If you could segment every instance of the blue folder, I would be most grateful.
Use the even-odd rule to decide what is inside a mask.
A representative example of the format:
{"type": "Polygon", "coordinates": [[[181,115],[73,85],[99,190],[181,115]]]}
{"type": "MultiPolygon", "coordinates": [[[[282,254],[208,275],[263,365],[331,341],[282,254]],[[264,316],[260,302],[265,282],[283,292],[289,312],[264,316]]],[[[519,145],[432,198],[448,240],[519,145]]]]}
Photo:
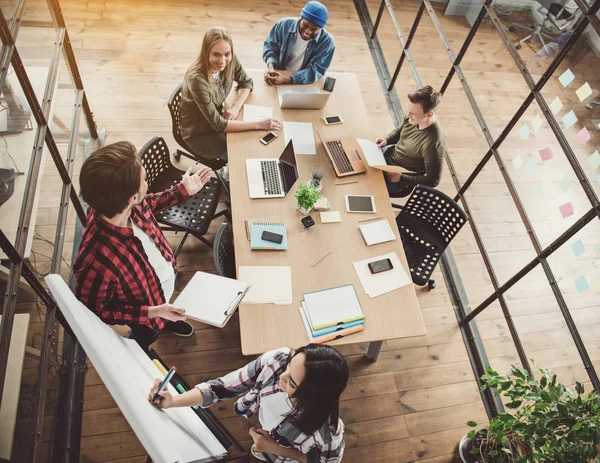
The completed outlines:
{"type": "Polygon", "coordinates": [[[353,322],[344,323],[312,332],[313,337],[317,337],[332,333],[333,332],[341,330],[365,323],[365,318],[360,320],[352,321],[353,322]]]}

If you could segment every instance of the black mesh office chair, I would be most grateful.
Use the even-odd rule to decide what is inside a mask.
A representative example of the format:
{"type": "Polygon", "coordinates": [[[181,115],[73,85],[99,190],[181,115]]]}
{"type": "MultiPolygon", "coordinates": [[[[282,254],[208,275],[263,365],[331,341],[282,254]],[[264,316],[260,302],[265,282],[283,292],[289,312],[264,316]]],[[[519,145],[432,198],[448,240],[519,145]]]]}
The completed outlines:
{"type": "Polygon", "coordinates": [[[457,203],[440,191],[423,185],[417,185],[396,219],[397,224],[408,262],[413,282],[422,286],[427,284],[429,289],[434,289],[435,281],[430,279],[432,273],[438,263],[441,256],[454,237],[467,221],[467,216],[457,203]]]}
{"type": "Polygon", "coordinates": [[[218,275],[236,279],[236,274],[234,250],[233,233],[231,225],[228,223],[222,223],[216,233],[213,248],[213,255],[216,271],[218,275]]]}
{"type": "MultiPolygon", "coordinates": [[[[226,210],[216,213],[221,187],[219,180],[211,178],[204,188],[185,202],[176,205],[155,215],[158,222],[162,225],[164,230],[181,231],[185,233],[175,252],[175,256],[177,256],[190,233],[208,246],[214,246],[204,238],[213,219],[225,214],[226,210]]],[[[168,147],[162,137],[154,137],[142,147],[139,153],[142,164],[145,168],[147,173],[148,192],[155,193],[168,189],[180,182],[183,172],[171,165],[168,147]]]]}

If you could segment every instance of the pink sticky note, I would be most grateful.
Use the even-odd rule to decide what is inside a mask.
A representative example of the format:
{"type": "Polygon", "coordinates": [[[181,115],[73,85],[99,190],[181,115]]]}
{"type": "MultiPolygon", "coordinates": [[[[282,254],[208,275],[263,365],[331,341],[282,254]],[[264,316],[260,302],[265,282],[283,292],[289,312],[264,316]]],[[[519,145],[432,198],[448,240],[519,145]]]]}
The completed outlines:
{"type": "Polygon", "coordinates": [[[560,206],[559,209],[563,218],[566,218],[574,214],[574,209],[571,201],[560,206]]]}
{"type": "Polygon", "coordinates": [[[585,126],[584,128],[577,132],[576,136],[578,141],[581,145],[585,145],[591,139],[591,135],[585,126]]]}
{"type": "Polygon", "coordinates": [[[541,157],[542,161],[547,161],[553,158],[553,153],[551,148],[549,147],[548,147],[538,151],[541,157]]]}

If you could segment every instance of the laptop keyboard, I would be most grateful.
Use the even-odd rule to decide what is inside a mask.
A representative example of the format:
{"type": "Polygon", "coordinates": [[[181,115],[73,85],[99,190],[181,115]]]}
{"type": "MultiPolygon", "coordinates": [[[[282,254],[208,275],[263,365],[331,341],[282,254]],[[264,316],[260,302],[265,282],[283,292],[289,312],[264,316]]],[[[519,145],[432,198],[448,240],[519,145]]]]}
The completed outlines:
{"type": "Polygon", "coordinates": [[[275,195],[283,193],[280,182],[279,177],[279,164],[277,160],[271,161],[262,161],[260,162],[263,181],[264,191],[265,195],[275,195]]]}
{"type": "Polygon", "coordinates": [[[340,173],[344,173],[353,172],[354,169],[346,153],[340,140],[333,141],[327,141],[326,144],[328,149],[332,156],[334,162],[340,173]]]}

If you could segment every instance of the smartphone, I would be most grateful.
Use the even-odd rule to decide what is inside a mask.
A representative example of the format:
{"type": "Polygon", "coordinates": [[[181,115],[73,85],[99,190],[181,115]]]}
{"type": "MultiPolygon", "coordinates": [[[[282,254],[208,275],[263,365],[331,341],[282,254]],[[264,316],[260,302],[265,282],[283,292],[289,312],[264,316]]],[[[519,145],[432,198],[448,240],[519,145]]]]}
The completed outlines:
{"type": "Polygon", "coordinates": [[[277,138],[278,136],[276,133],[272,132],[269,133],[260,139],[260,142],[266,145],[268,144],[277,138]]]}
{"type": "Polygon", "coordinates": [[[283,239],[283,235],[278,234],[270,232],[266,230],[262,233],[261,239],[265,241],[273,242],[274,243],[281,244],[283,239]]]}
{"type": "Polygon", "coordinates": [[[368,266],[372,274],[375,274],[387,271],[392,269],[393,268],[391,260],[388,258],[386,259],[369,263],[368,266]]]}
{"type": "Polygon", "coordinates": [[[323,88],[325,91],[332,92],[334,88],[336,81],[335,79],[330,77],[326,77],[323,88]]]}
{"type": "Polygon", "coordinates": [[[343,122],[342,118],[339,116],[331,116],[329,117],[325,117],[323,118],[325,125],[329,125],[342,124],[343,122]]]}

